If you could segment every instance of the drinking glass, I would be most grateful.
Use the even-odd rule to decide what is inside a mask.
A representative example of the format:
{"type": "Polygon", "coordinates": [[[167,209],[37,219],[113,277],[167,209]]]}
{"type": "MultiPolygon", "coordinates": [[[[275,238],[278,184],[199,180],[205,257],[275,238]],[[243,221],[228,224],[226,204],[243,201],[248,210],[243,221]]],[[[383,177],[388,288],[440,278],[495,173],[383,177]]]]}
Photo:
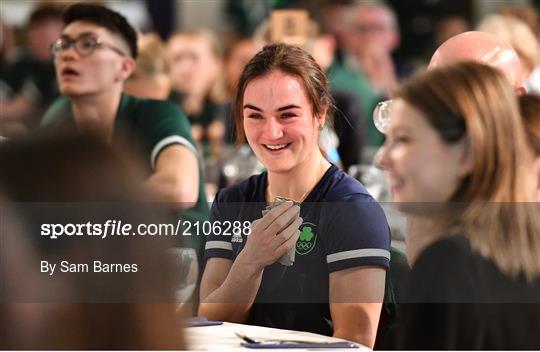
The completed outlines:
{"type": "Polygon", "coordinates": [[[175,290],[174,294],[175,302],[179,303],[176,310],[180,310],[187,302],[189,302],[197,285],[198,277],[198,257],[196,251],[192,248],[185,248],[182,247],[178,248],[173,248],[169,249],[169,254],[171,255],[175,268],[177,274],[175,278],[175,290]]]}

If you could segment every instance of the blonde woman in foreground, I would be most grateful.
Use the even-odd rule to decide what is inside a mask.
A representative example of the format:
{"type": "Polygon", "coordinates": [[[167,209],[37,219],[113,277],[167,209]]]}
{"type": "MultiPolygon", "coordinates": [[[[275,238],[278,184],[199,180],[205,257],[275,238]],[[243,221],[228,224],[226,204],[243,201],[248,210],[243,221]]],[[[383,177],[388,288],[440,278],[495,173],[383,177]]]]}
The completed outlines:
{"type": "Polygon", "coordinates": [[[416,238],[430,237],[430,244],[420,254],[412,269],[407,302],[401,309],[401,323],[397,328],[393,347],[400,349],[527,349],[540,347],[540,228],[530,189],[533,180],[527,169],[530,159],[516,95],[508,81],[495,69],[476,63],[468,62],[448,66],[421,74],[400,88],[394,97],[389,128],[380,163],[387,173],[396,205],[401,212],[431,220],[431,233],[415,234],[416,238]]]}

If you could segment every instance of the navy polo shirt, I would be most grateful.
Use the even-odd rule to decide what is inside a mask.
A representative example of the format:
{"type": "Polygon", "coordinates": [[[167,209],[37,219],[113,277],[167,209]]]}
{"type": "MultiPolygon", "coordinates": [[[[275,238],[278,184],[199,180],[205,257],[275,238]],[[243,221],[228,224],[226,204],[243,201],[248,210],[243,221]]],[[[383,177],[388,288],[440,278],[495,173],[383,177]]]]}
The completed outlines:
{"type": "MultiPolygon", "coordinates": [[[[336,271],[363,266],[375,266],[388,269],[390,257],[390,231],[382,208],[369,194],[362,184],[336,167],[332,165],[301,205],[300,215],[303,219],[300,237],[296,244],[295,262],[293,266],[285,267],[277,262],[265,268],[261,284],[247,322],[249,324],[296,330],[308,331],[329,335],[333,334],[329,305],[329,274],[336,271]]],[[[253,221],[262,217],[262,211],[265,207],[265,192],[267,185],[267,173],[262,173],[221,191],[217,195],[211,210],[210,220],[221,223],[239,221],[238,225],[253,221]]],[[[205,260],[215,257],[234,260],[244,247],[248,238],[244,232],[214,233],[207,238],[205,249],[205,260]]]]}

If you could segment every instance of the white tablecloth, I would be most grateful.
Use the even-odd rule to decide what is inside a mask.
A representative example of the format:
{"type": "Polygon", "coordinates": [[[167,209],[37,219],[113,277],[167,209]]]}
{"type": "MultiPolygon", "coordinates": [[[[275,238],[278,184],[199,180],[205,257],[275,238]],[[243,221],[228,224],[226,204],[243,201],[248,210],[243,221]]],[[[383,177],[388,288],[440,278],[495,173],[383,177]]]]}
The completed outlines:
{"type": "MultiPolygon", "coordinates": [[[[242,332],[249,337],[257,340],[272,339],[290,340],[291,339],[307,339],[314,342],[329,342],[344,341],[339,339],[317,334],[305,332],[278,329],[224,322],[223,325],[196,327],[189,327],[184,330],[184,335],[191,350],[205,351],[212,350],[235,350],[266,351],[267,349],[262,350],[258,349],[249,349],[241,346],[242,340],[234,334],[237,331],[242,332]]],[[[327,349],[330,351],[369,351],[370,349],[362,345],[359,349],[327,349]]],[[[299,349],[280,349],[283,351],[291,352],[301,350],[299,349]]],[[[324,351],[324,349],[315,349],[319,351],[324,351]]],[[[272,349],[273,352],[279,349],[272,349]]]]}

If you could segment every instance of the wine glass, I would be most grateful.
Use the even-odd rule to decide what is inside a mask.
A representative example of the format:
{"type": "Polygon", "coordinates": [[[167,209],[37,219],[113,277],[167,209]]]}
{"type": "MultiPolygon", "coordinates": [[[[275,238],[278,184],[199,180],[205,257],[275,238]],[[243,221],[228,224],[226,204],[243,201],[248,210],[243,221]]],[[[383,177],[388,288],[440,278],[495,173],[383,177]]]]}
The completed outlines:
{"type": "Polygon", "coordinates": [[[374,124],[379,131],[384,134],[387,132],[388,125],[390,121],[391,116],[392,100],[386,100],[378,103],[375,108],[373,112],[373,118],[374,124]]]}
{"type": "Polygon", "coordinates": [[[196,251],[192,248],[178,247],[180,248],[173,248],[169,249],[169,254],[171,255],[175,268],[177,274],[174,281],[175,287],[174,297],[177,304],[178,302],[177,311],[181,310],[187,302],[189,302],[197,285],[198,277],[198,257],[196,251]]]}

